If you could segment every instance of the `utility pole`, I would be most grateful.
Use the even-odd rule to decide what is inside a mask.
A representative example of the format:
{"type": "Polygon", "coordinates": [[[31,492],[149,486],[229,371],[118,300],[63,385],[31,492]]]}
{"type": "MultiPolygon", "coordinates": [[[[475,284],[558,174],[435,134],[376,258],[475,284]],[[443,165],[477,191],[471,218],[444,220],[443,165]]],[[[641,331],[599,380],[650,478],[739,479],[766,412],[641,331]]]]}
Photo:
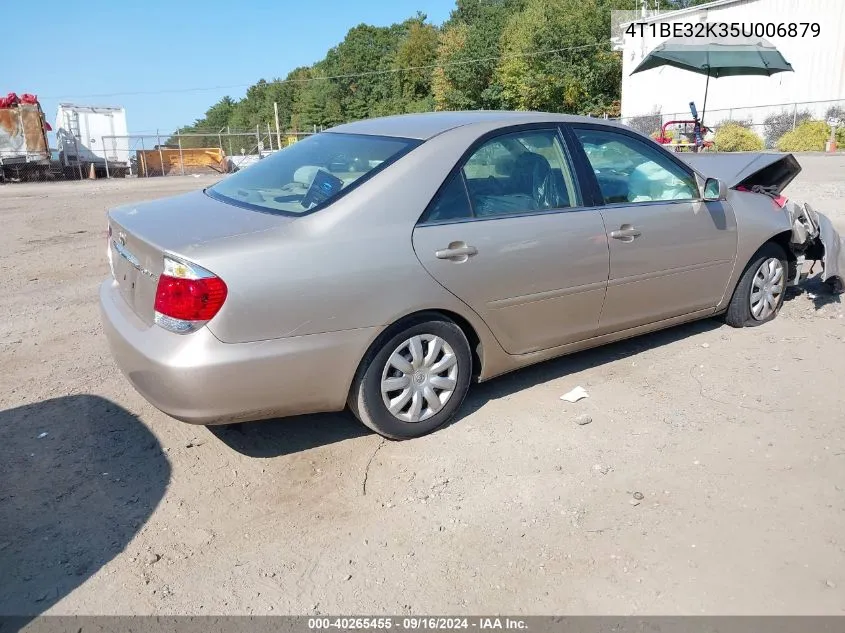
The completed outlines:
{"type": "Polygon", "coordinates": [[[281,142],[279,120],[278,106],[277,102],[274,102],[274,109],[275,125],[276,133],[277,149],[281,149],[281,142]]]}

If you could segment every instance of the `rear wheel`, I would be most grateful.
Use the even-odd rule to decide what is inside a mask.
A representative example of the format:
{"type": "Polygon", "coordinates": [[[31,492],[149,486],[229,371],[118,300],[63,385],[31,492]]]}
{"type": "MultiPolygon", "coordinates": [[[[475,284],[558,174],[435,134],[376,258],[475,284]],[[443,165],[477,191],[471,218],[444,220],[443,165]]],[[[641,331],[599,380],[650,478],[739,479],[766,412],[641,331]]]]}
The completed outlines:
{"type": "Polygon", "coordinates": [[[785,253],[781,247],[773,243],[766,243],[755,255],[749,263],[738,283],[725,316],[726,323],[734,327],[757,326],[772,320],[776,317],[782,306],[785,294],[788,266],[785,253]]]}
{"type": "Polygon", "coordinates": [[[354,414],[367,426],[379,434],[392,439],[407,439],[422,436],[438,428],[450,420],[461,405],[469,386],[472,369],[471,353],[468,341],[462,330],[454,322],[443,320],[424,320],[403,327],[376,344],[363,361],[353,384],[349,399],[349,405],[354,414]]]}

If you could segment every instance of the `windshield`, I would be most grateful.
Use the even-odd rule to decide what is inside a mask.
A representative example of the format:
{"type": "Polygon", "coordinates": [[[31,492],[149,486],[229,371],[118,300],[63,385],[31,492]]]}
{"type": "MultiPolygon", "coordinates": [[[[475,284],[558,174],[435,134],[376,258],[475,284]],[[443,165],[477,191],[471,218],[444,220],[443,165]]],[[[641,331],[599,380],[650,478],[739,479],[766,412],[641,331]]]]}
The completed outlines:
{"type": "Polygon", "coordinates": [[[242,206],[289,214],[303,214],[326,205],[354,184],[379,171],[418,145],[419,141],[400,138],[332,133],[321,133],[309,137],[275,153],[249,167],[230,175],[208,189],[207,193],[213,197],[242,206]]]}

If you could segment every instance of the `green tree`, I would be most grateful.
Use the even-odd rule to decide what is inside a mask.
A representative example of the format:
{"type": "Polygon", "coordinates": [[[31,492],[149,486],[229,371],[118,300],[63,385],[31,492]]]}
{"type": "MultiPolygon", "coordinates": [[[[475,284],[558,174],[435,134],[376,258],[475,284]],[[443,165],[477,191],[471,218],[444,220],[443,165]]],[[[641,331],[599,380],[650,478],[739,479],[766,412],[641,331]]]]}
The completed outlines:
{"type": "Polygon", "coordinates": [[[395,69],[409,69],[396,72],[398,96],[404,106],[422,101],[432,102],[432,68],[437,57],[438,37],[438,31],[433,25],[427,24],[422,20],[411,20],[405,37],[400,41],[395,57],[395,69]]]}
{"type": "Polygon", "coordinates": [[[320,127],[326,127],[338,124],[345,120],[342,108],[342,94],[339,86],[335,81],[328,79],[330,75],[326,64],[320,62],[309,72],[309,82],[302,84],[296,96],[292,109],[293,128],[298,130],[309,131],[315,126],[320,127]]]}
{"type": "Polygon", "coordinates": [[[610,14],[598,0],[528,0],[524,10],[512,16],[502,36],[502,54],[497,70],[497,78],[502,87],[502,101],[506,108],[597,114],[612,110],[620,95],[621,73],[621,58],[607,44],[610,14]]]}
{"type": "Polygon", "coordinates": [[[435,110],[455,110],[469,107],[469,100],[459,85],[453,73],[449,72],[450,66],[466,46],[468,27],[463,23],[457,23],[443,29],[439,35],[437,53],[437,66],[434,70],[432,76],[432,87],[435,110]]]}
{"type": "Polygon", "coordinates": [[[660,3],[660,8],[664,11],[674,10],[686,8],[706,3],[713,0],[665,0],[660,3]]]}
{"type": "Polygon", "coordinates": [[[205,114],[203,126],[213,130],[216,129],[218,130],[226,127],[233,112],[236,104],[234,100],[228,96],[224,96],[221,100],[212,106],[205,114]]]}
{"type": "Polygon", "coordinates": [[[526,0],[457,0],[456,7],[444,27],[438,51],[438,64],[443,67],[436,84],[445,91],[435,95],[435,102],[447,109],[471,109],[484,108],[493,109],[502,107],[501,88],[496,82],[495,71],[501,51],[502,33],[510,18],[524,7],[526,0]]]}
{"type": "MultiPolygon", "coordinates": [[[[458,0],[447,22],[440,28],[427,22],[423,13],[389,26],[357,25],[321,60],[311,66],[294,69],[282,79],[259,80],[237,101],[225,96],[184,131],[217,131],[224,129],[253,132],[258,124],[263,131],[274,118],[273,103],[278,104],[280,126],[286,130],[303,131],[367,117],[432,110],[522,108],[595,113],[618,112],[621,59],[607,47],[611,9],[632,8],[639,0],[458,0]]],[[[199,145],[210,143],[207,137],[194,141],[199,145]]]]}
{"type": "Polygon", "coordinates": [[[362,24],[349,30],[343,41],[337,46],[329,50],[324,61],[319,64],[325,68],[326,75],[338,77],[332,82],[338,87],[341,100],[341,109],[346,118],[350,120],[362,119],[370,116],[375,105],[382,101],[392,99],[395,82],[391,72],[394,62],[403,28],[401,24],[388,27],[378,27],[362,24]]]}

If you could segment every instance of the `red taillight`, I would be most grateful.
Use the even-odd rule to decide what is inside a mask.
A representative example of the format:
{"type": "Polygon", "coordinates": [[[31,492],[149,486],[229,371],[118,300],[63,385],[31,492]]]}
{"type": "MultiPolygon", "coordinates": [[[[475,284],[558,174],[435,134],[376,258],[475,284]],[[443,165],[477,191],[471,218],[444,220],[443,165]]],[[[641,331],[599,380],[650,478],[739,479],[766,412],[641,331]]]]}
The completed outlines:
{"type": "Polygon", "coordinates": [[[159,280],[155,300],[155,311],[170,318],[186,321],[207,321],[213,318],[221,308],[227,296],[227,287],[221,279],[214,277],[195,279],[178,278],[162,275],[159,280]]]}
{"type": "Polygon", "coordinates": [[[164,269],[158,281],[154,305],[156,324],[173,332],[184,334],[196,331],[215,316],[223,305],[227,296],[227,287],[224,281],[209,271],[194,264],[164,257],[164,269]]]}

